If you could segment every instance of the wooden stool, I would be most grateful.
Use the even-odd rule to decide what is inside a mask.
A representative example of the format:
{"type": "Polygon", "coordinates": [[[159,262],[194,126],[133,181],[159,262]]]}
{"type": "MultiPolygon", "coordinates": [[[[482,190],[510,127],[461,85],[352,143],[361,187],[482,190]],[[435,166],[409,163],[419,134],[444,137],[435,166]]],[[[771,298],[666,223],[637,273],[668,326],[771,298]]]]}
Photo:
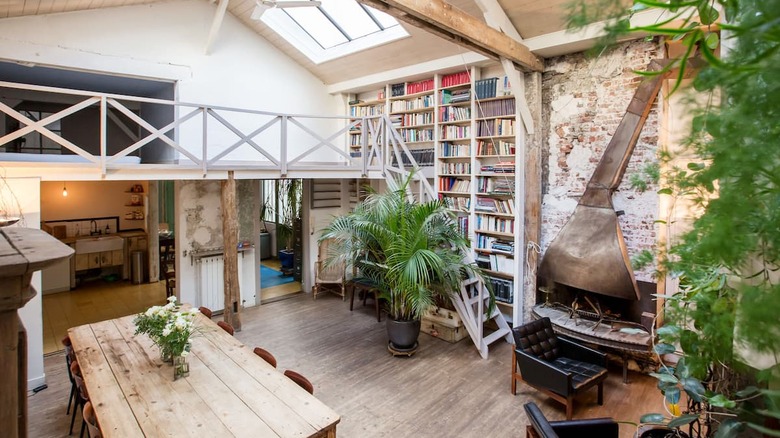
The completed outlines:
{"type": "Polygon", "coordinates": [[[381,321],[381,316],[380,312],[379,303],[378,290],[374,288],[369,285],[352,280],[349,280],[346,286],[351,290],[350,297],[350,312],[353,308],[355,294],[358,290],[363,292],[363,304],[365,307],[367,296],[369,293],[373,294],[373,298],[375,305],[375,309],[378,323],[381,321]]]}

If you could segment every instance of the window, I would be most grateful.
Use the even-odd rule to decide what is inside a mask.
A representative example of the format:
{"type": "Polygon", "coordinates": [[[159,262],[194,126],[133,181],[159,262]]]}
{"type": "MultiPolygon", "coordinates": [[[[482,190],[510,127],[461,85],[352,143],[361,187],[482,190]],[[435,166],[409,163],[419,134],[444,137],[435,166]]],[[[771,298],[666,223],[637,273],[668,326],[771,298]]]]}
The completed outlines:
{"type": "MultiPolygon", "coordinates": [[[[60,144],[49,138],[37,131],[34,131],[14,141],[12,145],[5,145],[6,151],[10,151],[22,153],[45,154],[62,154],[62,148],[60,144]]],[[[25,110],[19,110],[21,114],[36,122],[52,115],[52,113],[39,111],[25,110]]],[[[57,136],[61,136],[61,120],[57,120],[48,124],[46,128],[57,136]]],[[[20,129],[19,123],[14,121],[13,123],[15,127],[12,130],[20,129]]]]}
{"type": "Polygon", "coordinates": [[[334,59],[408,36],[408,34],[395,19],[386,14],[351,0],[321,0],[321,5],[316,7],[299,7],[273,8],[264,13],[260,19],[314,62],[319,63],[334,59]]]}

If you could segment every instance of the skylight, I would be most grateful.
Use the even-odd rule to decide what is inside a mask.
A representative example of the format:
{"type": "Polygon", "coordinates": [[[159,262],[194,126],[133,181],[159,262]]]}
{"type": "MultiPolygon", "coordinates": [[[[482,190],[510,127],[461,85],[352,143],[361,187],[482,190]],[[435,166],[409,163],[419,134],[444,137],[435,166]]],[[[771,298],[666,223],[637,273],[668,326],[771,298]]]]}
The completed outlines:
{"type": "MultiPolygon", "coordinates": [[[[317,7],[287,7],[270,9],[262,15],[262,21],[297,48],[314,62],[318,64],[408,36],[408,34],[393,17],[352,0],[321,0],[321,5],[317,7]]],[[[283,4],[284,0],[280,0],[278,4],[283,4]]]]}

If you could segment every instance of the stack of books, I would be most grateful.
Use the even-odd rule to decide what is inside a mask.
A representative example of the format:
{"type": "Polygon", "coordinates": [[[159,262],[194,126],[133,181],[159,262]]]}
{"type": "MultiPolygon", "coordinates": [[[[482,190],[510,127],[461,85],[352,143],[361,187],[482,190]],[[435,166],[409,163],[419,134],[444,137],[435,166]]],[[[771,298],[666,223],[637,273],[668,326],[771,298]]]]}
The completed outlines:
{"type": "Polygon", "coordinates": [[[477,99],[483,99],[492,98],[496,97],[496,86],[498,81],[498,77],[494,77],[475,81],[475,85],[476,95],[477,99]]]}

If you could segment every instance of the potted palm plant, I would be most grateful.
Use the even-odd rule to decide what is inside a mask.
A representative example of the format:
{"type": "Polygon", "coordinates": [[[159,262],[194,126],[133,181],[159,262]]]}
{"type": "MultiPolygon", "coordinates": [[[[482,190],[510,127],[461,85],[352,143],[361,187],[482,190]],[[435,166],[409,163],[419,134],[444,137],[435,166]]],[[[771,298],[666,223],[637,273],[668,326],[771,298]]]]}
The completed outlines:
{"type": "Polygon", "coordinates": [[[468,242],[459,231],[450,211],[438,200],[421,203],[416,202],[406,193],[413,176],[411,174],[404,179],[390,182],[388,191],[380,194],[370,188],[368,197],[356,206],[353,212],[336,218],[324,231],[320,240],[330,239],[328,262],[355,266],[356,280],[378,289],[380,298],[385,300],[388,314],[387,327],[391,349],[398,351],[409,351],[415,348],[420,330],[420,317],[439,298],[446,298],[460,289],[461,280],[467,276],[482,274],[476,264],[464,262],[463,255],[468,249],[468,242]]]}

